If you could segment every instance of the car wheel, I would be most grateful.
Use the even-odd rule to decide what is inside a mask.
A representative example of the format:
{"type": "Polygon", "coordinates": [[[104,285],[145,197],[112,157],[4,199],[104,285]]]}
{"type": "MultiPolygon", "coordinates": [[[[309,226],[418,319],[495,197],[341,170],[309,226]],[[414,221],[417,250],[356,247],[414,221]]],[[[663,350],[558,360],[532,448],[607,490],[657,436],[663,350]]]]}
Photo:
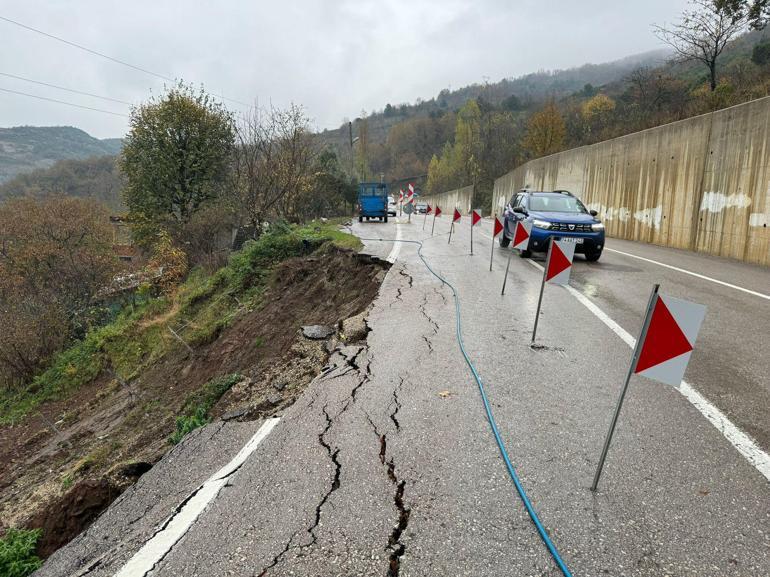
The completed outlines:
{"type": "Polygon", "coordinates": [[[388,221],[388,216],[385,216],[384,219],[384,223],[387,223],[388,221]]]}
{"type": "Polygon", "coordinates": [[[601,249],[598,251],[589,251],[585,253],[585,257],[588,262],[594,262],[598,261],[602,253],[601,249]]]}
{"type": "Polygon", "coordinates": [[[529,250],[520,250],[519,252],[519,256],[522,258],[530,258],[532,254],[533,253],[529,250]]]}
{"type": "Polygon", "coordinates": [[[363,216],[359,216],[358,220],[360,221],[358,222],[363,222],[363,216]]]}
{"type": "Polygon", "coordinates": [[[510,243],[510,239],[506,236],[504,231],[503,231],[500,237],[499,241],[500,247],[504,248],[508,247],[510,243]]]}

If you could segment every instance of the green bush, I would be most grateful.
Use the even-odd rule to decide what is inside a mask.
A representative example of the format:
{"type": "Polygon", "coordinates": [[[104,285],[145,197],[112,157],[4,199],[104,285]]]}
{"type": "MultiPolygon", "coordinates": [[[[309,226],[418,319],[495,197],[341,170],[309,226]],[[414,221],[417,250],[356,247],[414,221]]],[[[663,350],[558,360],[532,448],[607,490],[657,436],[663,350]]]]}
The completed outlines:
{"type": "Polygon", "coordinates": [[[40,534],[40,530],[23,530],[9,529],[0,541],[0,577],[26,577],[38,569],[42,563],[35,553],[36,544],[40,534]]]}
{"type": "Polygon", "coordinates": [[[176,429],[173,434],[169,437],[169,442],[174,445],[178,444],[186,435],[192,431],[209,423],[210,421],[207,415],[204,407],[198,407],[194,414],[185,416],[177,417],[176,422],[176,429]]]}
{"type": "Polygon", "coordinates": [[[763,66],[770,63],[770,42],[762,42],[755,45],[752,52],[751,61],[760,66],[763,66]]]}
{"type": "Polygon", "coordinates": [[[206,415],[226,392],[243,378],[240,374],[234,373],[210,380],[197,391],[187,398],[183,407],[183,412],[188,415],[202,407],[206,415]]]}
{"type": "Polygon", "coordinates": [[[190,432],[210,422],[209,412],[221,397],[234,385],[242,379],[241,375],[236,373],[212,379],[187,398],[182,408],[183,416],[177,417],[176,422],[176,429],[169,439],[170,443],[176,445],[190,432]]]}

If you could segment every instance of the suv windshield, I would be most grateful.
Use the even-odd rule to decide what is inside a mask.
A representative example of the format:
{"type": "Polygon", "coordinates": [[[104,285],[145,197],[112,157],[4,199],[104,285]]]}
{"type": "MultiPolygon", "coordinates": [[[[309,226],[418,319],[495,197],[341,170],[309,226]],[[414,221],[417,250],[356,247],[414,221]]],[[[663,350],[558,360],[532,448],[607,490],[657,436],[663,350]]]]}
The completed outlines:
{"type": "Polygon", "coordinates": [[[529,200],[529,210],[539,212],[554,212],[577,213],[588,213],[587,209],[577,198],[562,194],[542,194],[540,195],[530,195],[529,200]]]}

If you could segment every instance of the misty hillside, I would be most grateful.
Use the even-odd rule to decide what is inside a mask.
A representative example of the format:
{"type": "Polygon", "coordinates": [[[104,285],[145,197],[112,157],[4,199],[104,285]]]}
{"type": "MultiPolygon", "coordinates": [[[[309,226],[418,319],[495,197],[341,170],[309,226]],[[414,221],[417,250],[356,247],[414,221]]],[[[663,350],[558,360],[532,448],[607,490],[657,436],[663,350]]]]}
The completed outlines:
{"type": "Polygon", "coordinates": [[[92,199],[102,202],[113,212],[123,212],[125,209],[121,195],[124,180],[117,165],[115,155],[89,157],[85,159],[71,159],[59,161],[49,168],[37,169],[19,174],[4,183],[0,183],[0,202],[7,199],[21,197],[43,198],[52,195],[61,195],[92,199]]]}
{"type": "MultiPolygon", "coordinates": [[[[601,64],[588,64],[564,70],[540,71],[513,78],[504,79],[494,83],[474,84],[454,90],[445,89],[429,100],[420,99],[414,104],[386,104],[383,110],[367,115],[369,143],[375,144],[384,142],[391,127],[403,120],[415,117],[434,115],[461,108],[468,100],[481,98],[493,105],[507,104],[509,108],[524,109],[548,97],[561,98],[584,88],[586,84],[600,86],[621,80],[640,67],[656,67],[662,65],[670,54],[668,49],[650,51],[601,64]]],[[[341,147],[349,140],[348,129],[346,124],[335,130],[325,130],[322,134],[325,141],[341,147]]]]}
{"type": "Polygon", "coordinates": [[[0,183],[7,181],[19,174],[38,169],[50,167],[58,161],[68,159],[83,159],[96,156],[115,155],[121,150],[121,139],[98,140],[80,129],[72,127],[41,127],[21,126],[23,127],[0,128],[0,183]]]}

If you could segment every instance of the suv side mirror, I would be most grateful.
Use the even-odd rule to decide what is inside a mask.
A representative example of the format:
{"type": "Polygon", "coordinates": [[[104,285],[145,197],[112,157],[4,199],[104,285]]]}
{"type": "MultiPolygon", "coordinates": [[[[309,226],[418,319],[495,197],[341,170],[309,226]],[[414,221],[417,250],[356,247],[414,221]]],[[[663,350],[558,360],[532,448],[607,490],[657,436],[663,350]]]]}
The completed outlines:
{"type": "Polygon", "coordinates": [[[526,214],[526,212],[522,206],[517,206],[513,208],[513,212],[515,213],[522,214],[526,214]]]}
{"type": "Polygon", "coordinates": [[[595,217],[596,215],[597,217],[598,213],[596,210],[590,210],[589,213],[590,215],[595,217]]]}

